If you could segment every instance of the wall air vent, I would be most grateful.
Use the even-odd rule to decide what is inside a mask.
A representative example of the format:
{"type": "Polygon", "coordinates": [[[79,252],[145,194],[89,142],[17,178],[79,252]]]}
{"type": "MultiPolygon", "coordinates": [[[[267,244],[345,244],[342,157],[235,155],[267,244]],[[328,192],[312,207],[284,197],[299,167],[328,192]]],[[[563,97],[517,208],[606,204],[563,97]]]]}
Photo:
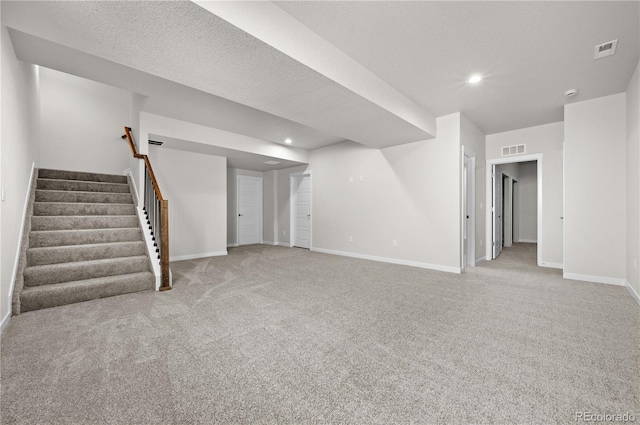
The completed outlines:
{"type": "Polygon", "coordinates": [[[595,46],[594,55],[594,60],[600,59],[614,54],[616,50],[618,40],[617,39],[595,46]]]}
{"type": "Polygon", "coordinates": [[[526,147],[525,143],[520,145],[515,145],[502,147],[502,156],[506,156],[517,155],[526,153],[526,147]]]}
{"type": "Polygon", "coordinates": [[[149,140],[149,143],[150,145],[161,146],[165,143],[161,141],[152,140],[149,140]]]}

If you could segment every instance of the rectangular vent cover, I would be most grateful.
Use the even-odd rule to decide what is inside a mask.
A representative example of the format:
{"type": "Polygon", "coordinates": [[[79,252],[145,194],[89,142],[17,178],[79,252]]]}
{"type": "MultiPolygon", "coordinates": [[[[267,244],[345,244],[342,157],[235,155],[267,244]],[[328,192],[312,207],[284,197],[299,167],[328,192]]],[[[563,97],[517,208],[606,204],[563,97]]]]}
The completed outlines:
{"type": "Polygon", "coordinates": [[[266,161],[263,163],[270,165],[275,165],[280,163],[279,161],[269,160],[267,161],[266,161]]]}
{"type": "Polygon", "coordinates": [[[502,156],[506,156],[517,155],[526,153],[526,147],[525,143],[520,145],[515,145],[502,147],[502,156]]]}
{"type": "Polygon", "coordinates": [[[594,55],[594,60],[602,58],[613,55],[616,50],[618,40],[617,39],[595,46],[594,55]]]}
{"type": "Polygon", "coordinates": [[[164,142],[153,140],[149,140],[149,144],[157,146],[161,146],[165,143],[164,142]]]}

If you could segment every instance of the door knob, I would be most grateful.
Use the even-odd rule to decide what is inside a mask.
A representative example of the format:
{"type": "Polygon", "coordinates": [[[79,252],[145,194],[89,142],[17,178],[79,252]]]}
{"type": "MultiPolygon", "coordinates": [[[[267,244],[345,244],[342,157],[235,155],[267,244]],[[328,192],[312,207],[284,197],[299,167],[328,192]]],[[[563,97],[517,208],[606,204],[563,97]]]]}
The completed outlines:
{"type": "Polygon", "coordinates": [[[238,214],[238,216],[244,216],[242,214],[238,214]]]}

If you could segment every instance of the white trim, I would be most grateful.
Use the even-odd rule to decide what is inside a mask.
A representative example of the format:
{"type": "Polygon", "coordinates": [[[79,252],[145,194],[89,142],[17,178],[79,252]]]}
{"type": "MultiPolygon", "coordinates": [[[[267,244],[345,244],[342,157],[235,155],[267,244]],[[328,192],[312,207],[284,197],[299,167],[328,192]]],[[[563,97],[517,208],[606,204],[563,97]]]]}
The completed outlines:
{"type": "Polygon", "coordinates": [[[564,267],[562,263],[558,263],[542,262],[540,265],[543,267],[554,268],[559,269],[563,269],[564,267]]]}
{"type": "Polygon", "coordinates": [[[275,245],[285,247],[291,248],[292,246],[290,244],[282,242],[276,242],[275,245]]]}
{"type": "Polygon", "coordinates": [[[0,332],[4,331],[4,330],[11,320],[12,314],[11,310],[10,309],[2,320],[0,326],[0,332]]]}
{"type": "Polygon", "coordinates": [[[480,258],[475,261],[475,263],[476,265],[482,262],[486,261],[486,256],[485,258],[484,256],[480,258]]]}
{"type": "Polygon", "coordinates": [[[574,280],[589,282],[606,284],[620,286],[626,286],[626,279],[615,278],[607,277],[600,276],[586,275],[571,273],[563,273],[563,278],[567,279],[574,280]]]}
{"type": "Polygon", "coordinates": [[[179,261],[195,259],[204,258],[208,257],[223,256],[228,255],[228,251],[224,250],[226,251],[209,252],[207,253],[195,254],[179,256],[170,257],[170,261],[179,261]]]}
{"type": "Polygon", "coordinates": [[[631,285],[628,280],[625,280],[625,285],[630,292],[631,294],[638,304],[640,304],[640,296],[631,285]]]}
{"type": "Polygon", "coordinates": [[[154,290],[159,291],[162,283],[160,261],[157,257],[157,254],[151,233],[143,207],[139,206],[136,208],[137,214],[146,246],[148,256],[149,256],[152,267],[152,271],[154,275],[155,279],[154,290]]]}
{"type": "Polygon", "coordinates": [[[238,174],[236,177],[236,235],[237,245],[240,246],[240,222],[239,218],[240,210],[239,206],[240,202],[240,196],[239,192],[240,188],[240,179],[244,179],[260,181],[259,192],[260,201],[258,202],[259,208],[259,218],[258,222],[259,232],[258,230],[259,240],[255,243],[259,244],[262,243],[263,233],[263,228],[264,214],[263,210],[264,196],[264,182],[263,177],[251,176],[238,174]]]}
{"type": "Polygon", "coordinates": [[[124,175],[128,176],[134,191],[135,200],[137,206],[139,203],[139,195],[135,181],[131,169],[127,169],[123,171],[124,175]]]}
{"type": "MultiPolygon", "coordinates": [[[[542,178],[543,170],[542,166],[543,160],[543,153],[522,155],[486,160],[486,205],[485,209],[486,213],[486,257],[488,261],[492,261],[493,234],[492,211],[491,205],[493,205],[492,174],[493,165],[533,161],[537,161],[537,242],[537,265],[542,267],[542,235],[543,225],[542,214],[543,196],[542,192],[543,188],[543,182],[542,178]]],[[[525,242],[521,238],[518,242],[525,242]]]]}
{"type": "Polygon", "coordinates": [[[290,206],[289,224],[290,230],[289,238],[290,242],[287,246],[291,247],[295,247],[295,226],[293,218],[295,211],[295,199],[296,190],[295,179],[298,177],[309,176],[310,184],[310,211],[311,211],[309,227],[309,249],[312,250],[312,238],[313,234],[312,230],[313,226],[313,179],[311,169],[306,171],[296,172],[289,174],[290,184],[289,204],[290,206]]]}
{"type": "Polygon", "coordinates": [[[313,248],[312,251],[323,253],[355,258],[402,265],[434,270],[459,274],[463,271],[460,267],[454,267],[424,263],[406,260],[375,256],[363,254],[318,248],[313,248]]]}
{"type": "Polygon", "coordinates": [[[233,247],[237,247],[239,246],[238,243],[228,243],[227,246],[229,248],[233,247]]]}
{"type": "MultiPolygon", "coordinates": [[[[8,297],[8,316],[11,317],[13,299],[13,295],[18,268],[20,256],[22,248],[23,235],[26,221],[30,197],[34,180],[34,178],[36,163],[32,161],[30,176],[25,197],[21,222],[18,234],[18,238],[14,264],[12,272],[8,297]]],[[[7,318],[5,317],[2,322],[2,327],[5,326],[4,322],[7,318]]]]}
{"type": "Polygon", "coordinates": [[[536,240],[530,239],[520,239],[515,243],[539,243],[536,240]]]}
{"type": "MultiPolygon", "coordinates": [[[[464,249],[464,234],[466,217],[465,216],[465,205],[470,213],[470,217],[468,233],[471,239],[467,242],[470,249],[469,258],[475,260],[476,252],[475,246],[476,242],[476,222],[477,218],[476,207],[476,189],[477,185],[476,180],[476,155],[474,151],[466,145],[462,147],[461,181],[464,175],[465,157],[470,158],[470,169],[466,172],[470,173],[471,187],[467,187],[467,192],[471,191],[471,206],[466,205],[469,197],[467,193],[463,190],[468,182],[462,181],[461,194],[462,199],[461,206],[461,238],[460,253],[461,269],[465,270],[467,266],[464,260],[465,256],[464,249]]],[[[475,266],[475,262],[471,261],[474,264],[469,266],[475,266]]],[[[471,260],[467,259],[467,263],[471,260]]]]}

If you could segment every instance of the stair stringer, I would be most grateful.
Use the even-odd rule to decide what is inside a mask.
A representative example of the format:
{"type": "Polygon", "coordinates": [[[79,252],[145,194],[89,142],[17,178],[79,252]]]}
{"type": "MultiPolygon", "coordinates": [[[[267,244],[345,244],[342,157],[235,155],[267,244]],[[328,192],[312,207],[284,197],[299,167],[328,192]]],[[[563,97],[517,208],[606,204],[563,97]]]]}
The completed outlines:
{"type": "MultiPolygon", "coordinates": [[[[160,263],[156,249],[155,242],[148,223],[146,214],[142,206],[139,205],[137,196],[138,192],[130,170],[124,173],[128,178],[129,183],[133,190],[135,205],[136,203],[136,211],[140,226],[141,227],[151,266],[151,268],[155,278],[154,290],[159,291],[162,284],[162,279],[160,263]]],[[[172,274],[170,269],[169,274],[169,284],[172,288],[172,274]]]]}
{"type": "Polygon", "coordinates": [[[12,315],[15,316],[21,314],[21,301],[20,296],[24,286],[24,273],[27,263],[27,250],[29,246],[29,237],[31,230],[31,219],[33,216],[37,178],[39,169],[35,167],[35,163],[33,163],[28,190],[28,198],[25,212],[23,218],[22,235],[21,235],[19,252],[16,261],[16,266],[14,266],[13,285],[11,296],[12,300],[12,315]]]}

